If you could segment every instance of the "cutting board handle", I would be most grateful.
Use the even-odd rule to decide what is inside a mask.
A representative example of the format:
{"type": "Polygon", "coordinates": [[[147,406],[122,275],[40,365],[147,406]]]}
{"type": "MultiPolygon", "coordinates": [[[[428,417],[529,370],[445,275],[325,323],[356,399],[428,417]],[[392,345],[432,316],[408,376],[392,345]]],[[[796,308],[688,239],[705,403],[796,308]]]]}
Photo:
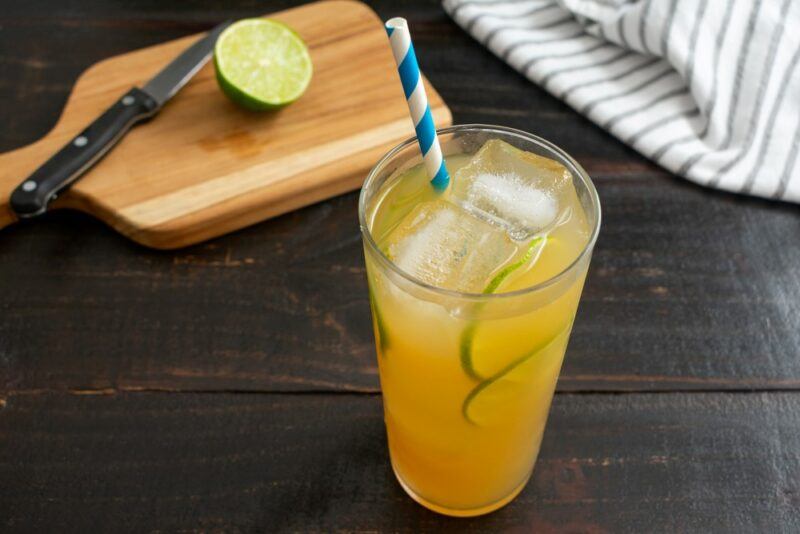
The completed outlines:
{"type": "Polygon", "coordinates": [[[41,140],[10,152],[0,153],[0,229],[14,223],[18,218],[12,209],[10,203],[10,197],[13,191],[24,181],[26,177],[52,153],[52,142],[41,140]]]}
{"type": "MultiPolygon", "coordinates": [[[[10,175],[0,171],[0,228],[3,228],[18,220],[10,205],[10,197],[15,188],[21,183],[24,178],[10,175]]],[[[3,161],[7,156],[12,156],[13,152],[0,155],[0,169],[2,169],[3,161]]]]}

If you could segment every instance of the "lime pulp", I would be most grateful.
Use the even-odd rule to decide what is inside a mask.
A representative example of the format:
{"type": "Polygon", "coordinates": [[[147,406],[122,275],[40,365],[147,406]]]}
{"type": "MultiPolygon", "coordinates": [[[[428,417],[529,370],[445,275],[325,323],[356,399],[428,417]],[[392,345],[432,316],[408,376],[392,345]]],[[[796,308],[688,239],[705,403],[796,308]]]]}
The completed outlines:
{"type": "Polygon", "coordinates": [[[268,19],[255,18],[241,20],[228,27],[219,37],[215,45],[214,62],[218,82],[223,93],[236,103],[248,109],[257,110],[278,109],[297,100],[306,90],[312,77],[313,67],[307,46],[297,33],[283,23],[268,19]]]}

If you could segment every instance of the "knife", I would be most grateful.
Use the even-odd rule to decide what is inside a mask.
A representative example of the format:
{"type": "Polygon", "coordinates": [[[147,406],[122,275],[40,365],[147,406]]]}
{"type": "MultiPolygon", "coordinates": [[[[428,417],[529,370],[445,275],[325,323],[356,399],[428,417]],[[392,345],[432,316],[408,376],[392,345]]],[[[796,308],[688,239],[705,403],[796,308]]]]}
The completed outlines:
{"type": "Polygon", "coordinates": [[[35,171],[12,192],[10,199],[11,207],[19,218],[30,218],[44,213],[50,203],[103,157],[135,124],[149,119],[159,112],[163,105],[179,91],[210,59],[217,37],[232,21],[228,21],[215,27],[205,36],[188,48],[141,88],[133,87],[88,126],[35,171]]]}

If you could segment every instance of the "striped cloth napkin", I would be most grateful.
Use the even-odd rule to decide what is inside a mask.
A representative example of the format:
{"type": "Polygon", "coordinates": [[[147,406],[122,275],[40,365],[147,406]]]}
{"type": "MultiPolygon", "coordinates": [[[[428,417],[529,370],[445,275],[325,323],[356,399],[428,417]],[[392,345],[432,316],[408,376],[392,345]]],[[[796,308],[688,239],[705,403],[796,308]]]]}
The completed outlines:
{"type": "Polygon", "coordinates": [[[800,203],[800,67],[800,0],[444,0],[445,9],[459,25],[508,64],[653,161],[697,183],[711,187],[800,203]]]}

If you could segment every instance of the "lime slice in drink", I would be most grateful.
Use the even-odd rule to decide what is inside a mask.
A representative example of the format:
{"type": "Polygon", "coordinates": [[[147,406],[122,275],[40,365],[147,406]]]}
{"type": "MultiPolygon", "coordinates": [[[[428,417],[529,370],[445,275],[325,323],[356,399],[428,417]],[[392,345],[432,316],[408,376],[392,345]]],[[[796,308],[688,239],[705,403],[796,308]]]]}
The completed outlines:
{"type": "Polygon", "coordinates": [[[374,330],[380,350],[380,354],[385,357],[387,356],[387,351],[389,347],[389,339],[386,327],[384,322],[382,313],[375,298],[372,284],[369,284],[369,298],[374,324],[374,330]]]}
{"type": "MultiPolygon", "coordinates": [[[[504,267],[501,271],[496,274],[483,290],[484,294],[494,294],[501,284],[513,273],[528,263],[534,255],[546,242],[548,238],[543,236],[535,238],[531,241],[527,250],[521,259],[504,267]]],[[[480,380],[483,378],[479,372],[475,367],[474,354],[475,348],[474,343],[478,322],[471,322],[461,334],[460,343],[460,357],[462,368],[467,375],[476,380],[480,380]]]]}
{"type": "Polygon", "coordinates": [[[510,275],[529,262],[536,251],[537,251],[547,238],[545,237],[537,237],[530,242],[529,247],[524,256],[517,261],[503,268],[489,283],[483,291],[484,294],[489,294],[494,293],[497,289],[508,277],[510,275]]]}
{"type": "Polygon", "coordinates": [[[257,110],[277,109],[295,101],[304,93],[311,79],[313,68],[307,46],[299,36],[284,24],[271,19],[243,19],[228,27],[219,37],[215,45],[214,62],[218,82],[224,94],[236,103],[248,109],[257,110]]]}
{"type": "Polygon", "coordinates": [[[562,350],[572,326],[571,320],[556,333],[525,354],[521,355],[495,374],[476,385],[465,398],[462,405],[462,415],[469,422],[476,425],[484,425],[491,421],[498,421],[504,416],[514,415],[504,408],[518,404],[518,399],[526,395],[539,395],[549,384],[549,377],[545,374],[541,375],[542,384],[538,383],[534,373],[538,374],[539,369],[534,364],[543,357],[548,350],[562,350]]]}

